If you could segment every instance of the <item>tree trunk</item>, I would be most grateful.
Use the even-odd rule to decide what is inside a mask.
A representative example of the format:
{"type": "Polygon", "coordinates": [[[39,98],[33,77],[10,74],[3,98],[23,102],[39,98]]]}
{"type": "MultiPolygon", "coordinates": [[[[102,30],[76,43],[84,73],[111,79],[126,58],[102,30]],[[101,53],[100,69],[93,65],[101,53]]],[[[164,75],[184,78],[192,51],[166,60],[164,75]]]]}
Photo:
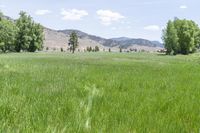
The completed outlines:
{"type": "Polygon", "coordinates": [[[75,49],[73,45],[72,52],[74,54],[75,49]]]}

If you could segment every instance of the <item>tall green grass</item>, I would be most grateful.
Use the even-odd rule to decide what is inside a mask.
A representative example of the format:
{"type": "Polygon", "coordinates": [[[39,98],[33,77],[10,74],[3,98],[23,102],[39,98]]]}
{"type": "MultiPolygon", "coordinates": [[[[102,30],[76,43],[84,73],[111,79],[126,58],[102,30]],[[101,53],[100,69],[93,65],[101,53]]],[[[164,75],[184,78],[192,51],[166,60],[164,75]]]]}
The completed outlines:
{"type": "Polygon", "coordinates": [[[95,53],[68,54],[52,53],[38,53],[32,54],[24,53],[22,54],[4,54],[0,55],[0,132],[73,132],[132,133],[137,133],[146,132],[155,133],[160,132],[167,133],[178,132],[182,133],[187,132],[200,132],[200,54],[185,56],[167,56],[152,54],[95,53]]]}

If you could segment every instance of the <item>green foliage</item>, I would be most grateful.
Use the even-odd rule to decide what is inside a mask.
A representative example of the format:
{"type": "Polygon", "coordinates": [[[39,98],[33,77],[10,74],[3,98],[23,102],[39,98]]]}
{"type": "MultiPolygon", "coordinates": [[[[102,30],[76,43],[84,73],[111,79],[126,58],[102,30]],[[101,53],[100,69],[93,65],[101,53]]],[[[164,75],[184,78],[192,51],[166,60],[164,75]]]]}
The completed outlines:
{"type": "Polygon", "coordinates": [[[92,52],[92,47],[90,45],[89,50],[89,52],[92,52]]]}
{"type": "Polygon", "coordinates": [[[17,20],[16,24],[19,29],[17,35],[16,42],[16,46],[15,48],[17,52],[20,52],[21,50],[31,52],[35,52],[36,50],[40,50],[44,47],[42,47],[43,43],[43,29],[41,25],[34,22],[30,16],[29,16],[24,12],[20,12],[20,18],[18,19],[17,20]]]}
{"type": "Polygon", "coordinates": [[[174,21],[170,21],[167,23],[167,27],[163,32],[163,36],[162,38],[164,42],[165,46],[165,47],[167,50],[167,54],[172,54],[170,53],[177,54],[187,54],[195,52],[198,47],[199,47],[200,43],[200,30],[198,26],[194,21],[188,20],[181,20],[176,18],[174,21]]]}
{"type": "Polygon", "coordinates": [[[42,50],[43,48],[43,40],[44,36],[43,33],[43,29],[41,25],[39,24],[37,24],[33,22],[32,25],[32,26],[31,30],[30,35],[32,38],[32,39],[28,48],[28,51],[31,52],[35,52],[37,50],[42,50]]]}
{"type": "Polygon", "coordinates": [[[119,49],[120,53],[122,52],[122,48],[120,46],[120,51],[119,49]]]}
{"type": "Polygon", "coordinates": [[[99,47],[97,46],[96,45],[93,49],[90,45],[90,47],[88,47],[85,49],[89,52],[96,52],[100,51],[99,47]]]}
{"type": "Polygon", "coordinates": [[[16,35],[17,31],[17,27],[15,26],[14,22],[12,22],[8,20],[4,19],[0,16],[0,48],[2,52],[10,51],[14,51],[16,35]]]}
{"type": "Polygon", "coordinates": [[[163,38],[165,46],[165,47],[167,51],[166,53],[169,54],[176,54],[178,49],[178,41],[177,30],[176,30],[173,22],[171,21],[169,21],[167,25],[166,31],[165,29],[163,32],[163,38]]]}
{"type": "Polygon", "coordinates": [[[99,51],[99,47],[97,46],[95,46],[94,51],[97,52],[99,51]]]}
{"type": "Polygon", "coordinates": [[[89,52],[92,52],[92,47],[90,47],[92,46],[88,47],[85,49],[89,52]]]}
{"type": "Polygon", "coordinates": [[[73,54],[75,50],[78,46],[78,37],[76,33],[77,32],[72,32],[70,35],[69,44],[70,48],[70,52],[71,50],[73,54]]]}
{"type": "Polygon", "coordinates": [[[86,51],[89,52],[90,52],[90,51],[89,47],[86,47],[86,51]]]}
{"type": "Polygon", "coordinates": [[[195,54],[187,56],[183,56],[179,55],[175,57],[167,56],[159,56],[155,54],[137,53],[124,54],[114,53],[104,53],[98,52],[96,53],[80,53],[75,55],[64,53],[40,53],[34,54],[30,53],[12,54],[6,54],[0,55],[0,98],[0,132],[7,133],[19,132],[20,133],[47,133],[51,132],[62,133],[96,133],[100,132],[105,133],[198,133],[200,122],[200,81],[200,67],[199,60],[200,54],[195,54]]]}
{"type": "Polygon", "coordinates": [[[60,48],[61,52],[64,52],[64,50],[61,46],[61,50],[60,48]]]}
{"type": "Polygon", "coordinates": [[[3,18],[3,14],[0,10],[0,22],[3,18]]]}
{"type": "Polygon", "coordinates": [[[20,52],[21,50],[30,52],[34,52],[37,50],[42,50],[43,40],[44,38],[43,33],[43,29],[41,25],[34,22],[30,16],[29,16],[24,12],[20,12],[20,18],[15,22],[11,20],[6,20],[8,19],[4,18],[2,13],[0,11],[0,48],[2,52],[13,51],[15,51],[20,52]]]}

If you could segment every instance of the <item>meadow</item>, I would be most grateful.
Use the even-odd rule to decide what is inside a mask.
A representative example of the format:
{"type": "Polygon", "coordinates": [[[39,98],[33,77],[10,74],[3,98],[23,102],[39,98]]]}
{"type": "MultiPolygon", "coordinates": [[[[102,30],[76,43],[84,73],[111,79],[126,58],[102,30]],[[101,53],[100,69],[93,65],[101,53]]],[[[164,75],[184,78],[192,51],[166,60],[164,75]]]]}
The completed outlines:
{"type": "Polygon", "coordinates": [[[124,133],[171,133],[176,132],[185,133],[198,133],[200,130],[200,54],[194,54],[187,56],[169,56],[146,53],[77,53],[73,54],[61,53],[14,53],[10,54],[0,54],[0,132],[39,132],[44,133],[57,132],[61,133],[68,132],[72,133],[77,132],[124,133]]]}

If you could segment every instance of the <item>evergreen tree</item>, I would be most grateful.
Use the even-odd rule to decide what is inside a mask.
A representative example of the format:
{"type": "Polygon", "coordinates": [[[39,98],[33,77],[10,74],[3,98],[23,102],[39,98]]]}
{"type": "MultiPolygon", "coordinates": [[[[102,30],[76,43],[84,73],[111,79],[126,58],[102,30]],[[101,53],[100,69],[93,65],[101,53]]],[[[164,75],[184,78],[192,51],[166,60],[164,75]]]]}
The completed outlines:
{"type": "Polygon", "coordinates": [[[119,50],[120,54],[122,52],[122,48],[120,46],[120,52],[119,50]]]}
{"type": "Polygon", "coordinates": [[[97,46],[95,46],[95,52],[98,52],[99,51],[99,47],[97,46]]]}
{"type": "Polygon", "coordinates": [[[70,35],[69,44],[70,48],[70,52],[71,50],[73,54],[75,50],[78,46],[78,37],[76,33],[74,32],[73,31],[70,35]]]}

